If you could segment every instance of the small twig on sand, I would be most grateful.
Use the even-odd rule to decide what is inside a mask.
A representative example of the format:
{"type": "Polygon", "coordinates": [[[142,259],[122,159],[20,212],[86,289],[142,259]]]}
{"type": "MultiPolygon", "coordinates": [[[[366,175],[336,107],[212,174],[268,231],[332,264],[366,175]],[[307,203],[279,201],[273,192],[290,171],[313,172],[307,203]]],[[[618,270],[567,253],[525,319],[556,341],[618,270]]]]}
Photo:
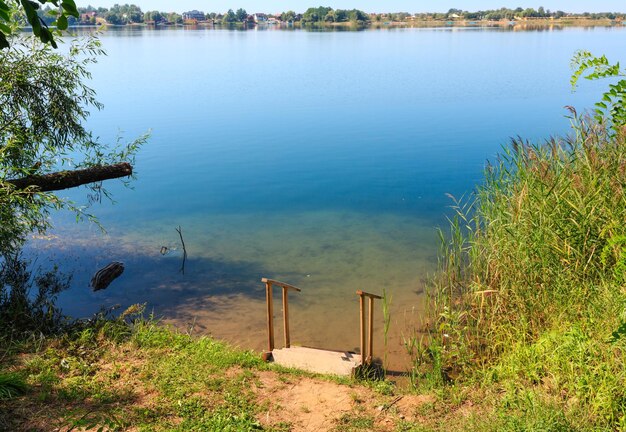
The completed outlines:
{"type": "Polygon", "coordinates": [[[182,228],[179,226],[176,230],[179,234],[183,250],[183,259],[180,271],[184,276],[185,270],[185,265],[187,257],[187,253],[185,244],[182,233],[182,228]]]}
{"type": "Polygon", "coordinates": [[[387,411],[394,405],[402,399],[404,397],[401,395],[399,396],[398,396],[389,403],[384,405],[379,408],[380,409],[380,413],[377,415],[380,415],[386,411],[387,411]]]}

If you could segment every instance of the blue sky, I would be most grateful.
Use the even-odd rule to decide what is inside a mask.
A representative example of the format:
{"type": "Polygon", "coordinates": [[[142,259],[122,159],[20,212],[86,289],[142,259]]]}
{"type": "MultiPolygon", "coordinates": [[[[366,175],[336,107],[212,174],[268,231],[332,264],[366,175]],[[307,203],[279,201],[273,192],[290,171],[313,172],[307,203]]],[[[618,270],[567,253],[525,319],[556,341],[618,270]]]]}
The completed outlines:
{"type": "Polygon", "coordinates": [[[432,11],[441,12],[453,8],[468,10],[495,9],[502,7],[536,7],[543,6],[547,9],[571,12],[582,12],[615,11],[626,12],[626,3],[622,0],[596,0],[592,1],[564,0],[546,0],[540,3],[534,4],[528,1],[518,0],[514,1],[504,0],[394,0],[383,1],[379,0],[258,0],[133,0],[92,0],[88,1],[78,0],[77,4],[82,7],[90,4],[97,6],[109,7],[116,3],[133,3],[139,5],[144,11],[149,10],[173,11],[180,12],[192,9],[197,9],[206,12],[223,12],[230,8],[235,9],[242,7],[249,12],[264,12],[273,13],[292,9],[298,12],[303,12],[308,7],[321,5],[345,9],[357,8],[369,12],[398,11],[405,11],[410,13],[432,11]]]}

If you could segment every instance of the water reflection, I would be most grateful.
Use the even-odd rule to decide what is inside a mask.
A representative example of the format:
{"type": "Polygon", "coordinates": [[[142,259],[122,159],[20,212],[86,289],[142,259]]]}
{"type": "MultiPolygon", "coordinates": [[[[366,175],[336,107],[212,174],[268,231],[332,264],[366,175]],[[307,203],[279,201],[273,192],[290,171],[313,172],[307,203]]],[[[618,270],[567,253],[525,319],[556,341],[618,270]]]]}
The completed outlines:
{"type": "Polygon", "coordinates": [[[446,21],[417,21],[405,23],[395,23],[373,22],[367,25],[359,24],[343,23],[335,25],[321,24],[310,24],[302,25],[298,23],[292,24],[283,23],[268,25],[254,25],[237,23],[233,24],[211,23],[176,25],[147,25],[107,26],[103,27],[93,26],[75,26],[71,30],[77,34],[92,33],[96,31],[112,32],[119,34],[131,35],[146,31],[150,32],[175,31],[185,30],[190,31],[257,31],[261,32],[284,31],[291,32],[295,31],[316,32],[360,32],[370,30],[386,30],[390,31],[407,29],[453,29],[462,30],[466,29],[490,31],[533,32],[560,31],[571,29],[599,29],[624,28],[624,23],[615,21],[611,22],[595,23],[591,21],[556,23],[536,23],[531,21],[499,22],[488,22],[472,21],[468,22],[446,21]]]}

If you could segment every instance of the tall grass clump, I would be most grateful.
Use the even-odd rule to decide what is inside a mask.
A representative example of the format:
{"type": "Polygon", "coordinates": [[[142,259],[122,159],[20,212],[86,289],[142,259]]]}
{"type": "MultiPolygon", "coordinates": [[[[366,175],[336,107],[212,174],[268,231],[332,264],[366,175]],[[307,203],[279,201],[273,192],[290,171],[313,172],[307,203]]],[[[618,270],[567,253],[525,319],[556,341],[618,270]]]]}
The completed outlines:
{"type": "Polygon", "coordinates": [[[478,188],[473,205],[468,209],[456,208],[457,213],[452,225],[453,235],[446,248],[445,277],[437,282],[445,291],[439,293],[447,320],[457,320],[473,327],[467,341],[473,351],[486,359],[496,356],[513,343],[536,340],[545,329],[564,322],[575,322],[588,317],[610,314],[617,319],[624,297],[621,287],[625,281],[626,249],[626,135],[622,132],[612,137],[598,123],[576,117],[571,137],[560,139],[555,138],[539,145],[516,139],[486,171],[484,184],[478,188]]]}
{"type": "Polygon", "coordinates": [[[27,387],[26,383],[24,382],[24,378],[20,375],[15,373],[7,372],[0,370],[0,401],[4,400],[9,399],[22,394],[26,391],[27,387]]]}
{"type": "Polygon", "coordinates": [[[522,414],[529,399],[549,407],[559,406],[574,430],[581,427],[617,429],[626,428],[626,391],[625,344],[620,331],[626,304],[626,129],[615,115],[592,118],[580,115],[570,107],[572,126],[570,135],[536,144],[517,138],[486,168],[484,180],[471,199],[455,202],[449,233],[441,233],[440,269],[430,288],[429,323],[431,336],[425,351],[433,353],[429,374],[438,373],[447,380],[459,378],[499,388],[505,406],[522,414]],[[533,394],[532,398],[518,396],[525,391],[533,394]]]}

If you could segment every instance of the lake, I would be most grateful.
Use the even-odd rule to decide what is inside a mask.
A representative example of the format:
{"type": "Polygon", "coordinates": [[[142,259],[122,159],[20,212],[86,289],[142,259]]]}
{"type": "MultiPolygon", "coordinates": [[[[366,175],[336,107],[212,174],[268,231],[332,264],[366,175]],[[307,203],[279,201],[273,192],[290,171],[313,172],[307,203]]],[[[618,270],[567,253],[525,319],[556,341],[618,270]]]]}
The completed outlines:
{"type": "MultiPolygon", "coordinates": [[[[469,196],[481,179],[483,167],[515,135],[535,140],[567,132],[569,123],[563,105],[590,108],[607,83],[586,83],[574,94],[569,87],[569,61],[578,48],[608,56],[611,61],[626,60],[626,30],[622,28],[559,28],[528,31],[492,28],[390,29],[349,32],[120,28],[99,35],[108,55],[93,67],[92,83],[106,109],[91,114],[88,125],[104,143],[113,143],[120,134],[127,141],[151,129],[151,138],[138,154],[133,190],[109,183],[117,204],[106,202],[90,207],[107,231],[105,235],[94,225],[76,224],[70,214],[54,214],[55,231],[29,245],[43,269],[56,262],[74,275],[72,290],[61,294],[60,305],[72,316],[88,316],[104,306],[147,303],[147,310],[165,321],[201,334],[211,334],[245,348],[262,349],[266,344],[264,276],[301,286],[303,292],[291,295],[291,340],[297,344],[337,349],[355,349],[358,345],[358,289],[381,294],[384,289],[391,298],[391,354],[402,352],[401,340],[420,319],[425,281],[436,269],[438,244],[436,227],[445,227],[453,197],[469,196]],[[124,261],[126,272],[106,290],[93,293],[87,284],[95,271],[112,261],[124,261]],[[182,248],[176,228],[181,227],[188,255],[182,274],[182,248]]],[[[381,354],[382,313],[376,308],[376,354],[381,354]]],[[[85,189],[66,193],[78,202],[85,202],[85,189]]],[[[282,324],[277,320],[277,338],[281,341],[282,324]]]]}

